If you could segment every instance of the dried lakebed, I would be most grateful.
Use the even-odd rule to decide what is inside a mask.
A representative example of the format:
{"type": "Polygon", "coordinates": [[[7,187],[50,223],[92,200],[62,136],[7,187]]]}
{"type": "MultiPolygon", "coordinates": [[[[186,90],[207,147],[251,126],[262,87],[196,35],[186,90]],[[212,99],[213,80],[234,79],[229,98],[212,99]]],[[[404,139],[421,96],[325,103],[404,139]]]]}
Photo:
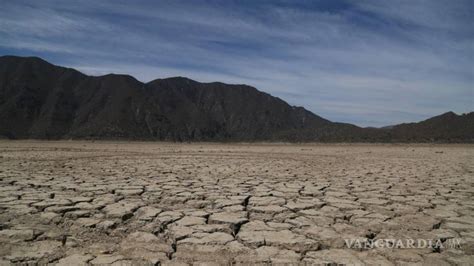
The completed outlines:
{"type": "Polygon", "coordinates": [[[19,264],[96,265],[217,264],[289,263],[294,265],[334,263],[364,265],[389,265],[408,264],[453,265],[474,263],[474,145],[366,145],[214,144],[186,144],[123,142],[84,142],[0,141],[0,265],[19,264]],[[357,243],[369,243],[388,239],[436,240],[446,245],[420,248],[365,247],[347,247],[347,240],[357,243]],[[454,239],[458,240],[460,245],[453,247],[445,244],[454,239]]]}

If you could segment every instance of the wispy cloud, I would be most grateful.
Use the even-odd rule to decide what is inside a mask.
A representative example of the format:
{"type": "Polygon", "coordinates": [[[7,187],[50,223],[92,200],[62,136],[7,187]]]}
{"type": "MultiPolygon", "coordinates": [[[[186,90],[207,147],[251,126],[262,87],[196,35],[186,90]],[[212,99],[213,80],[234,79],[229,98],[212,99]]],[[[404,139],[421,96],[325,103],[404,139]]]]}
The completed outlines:
{"type": "Polygon", "coordinates": [[[226,1],[139,1],[132,4],[127,1],[34,1],[20,0],[0,3],[0,54],[39,55],[55,63],[75,67],[89,74],[128,73],[143,81],[169,76],[185,76],[201,81],[219,81],[251,85],[332,120],[354,123],[365,126],[378,126],[422,119],[447,111],[465,112],[474,110],[474,24],[474,9],[472,1],[300,1],[249,1],[245,4],[226,1]]]}

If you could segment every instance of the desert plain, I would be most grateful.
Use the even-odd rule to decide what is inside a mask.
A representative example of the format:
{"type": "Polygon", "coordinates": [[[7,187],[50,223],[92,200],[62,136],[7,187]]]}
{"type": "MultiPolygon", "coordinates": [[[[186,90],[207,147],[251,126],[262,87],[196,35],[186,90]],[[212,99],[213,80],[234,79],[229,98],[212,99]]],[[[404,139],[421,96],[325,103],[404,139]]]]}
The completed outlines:
{"type": "Polygon", "coordinates": [[[347,144],[244,144],[82,141],[0,141],[0,265],[20,264],[85,265],[189,265],[269,264],[304,265],[336,263],[354,265],[474,265],[474,145],[347,144]],[[385,239],[406,240],[431,240],[436,241],[425,247],[372,247],[348,246],[347,241],[354,243],[370,243],[385,239]]]}

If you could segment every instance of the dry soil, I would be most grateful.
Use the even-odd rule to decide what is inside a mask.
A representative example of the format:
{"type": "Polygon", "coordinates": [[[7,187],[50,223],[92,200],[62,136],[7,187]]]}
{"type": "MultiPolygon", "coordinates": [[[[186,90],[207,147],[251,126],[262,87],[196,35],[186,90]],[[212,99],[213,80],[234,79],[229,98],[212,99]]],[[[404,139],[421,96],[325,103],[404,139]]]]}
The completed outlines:
{"type": "Polygon", "coordinates": [[[324,263],[383,265],[401,264],[438,265],[469,264],[474,262],[474,145],[401,145],[241,144],[182,144],[143,142],[87,142],[0,141],[0,265],[14,263],[73,265],[80,264],[146,265],[161,264],[221,264],[289,263],[294,265],[324,263]],[[369,243],[385,239],[438,240],[445,245],[418,248],[364,247],[348,247],[345,240],[369,243]]]}

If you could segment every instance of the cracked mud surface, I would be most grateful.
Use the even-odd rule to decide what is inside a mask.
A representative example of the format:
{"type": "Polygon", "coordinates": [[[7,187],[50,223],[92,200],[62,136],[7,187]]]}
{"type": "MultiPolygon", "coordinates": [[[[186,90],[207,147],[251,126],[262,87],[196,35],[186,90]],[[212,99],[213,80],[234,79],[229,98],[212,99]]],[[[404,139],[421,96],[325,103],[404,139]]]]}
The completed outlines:
{"type": "Polygon", "coordinates": [[[215,264],[240,264],[273,263],[302,264],[333,263],[369,265],[453,265],[474,263],[474,147],[467,145],[426,146],[418,145],[325,145],[255,144],[251,145],[87,142],[0,141],[0,265],[28,263],[65,265],[90,264],[94,265],[215,264]],[[344,239],[356,239],[362,242],[389,238],[438,239],[445,242],[451,239],[461,239],[458,248],[441,248],[400,249],[392,248],[359,249],[347,248],[344,239]]]}

